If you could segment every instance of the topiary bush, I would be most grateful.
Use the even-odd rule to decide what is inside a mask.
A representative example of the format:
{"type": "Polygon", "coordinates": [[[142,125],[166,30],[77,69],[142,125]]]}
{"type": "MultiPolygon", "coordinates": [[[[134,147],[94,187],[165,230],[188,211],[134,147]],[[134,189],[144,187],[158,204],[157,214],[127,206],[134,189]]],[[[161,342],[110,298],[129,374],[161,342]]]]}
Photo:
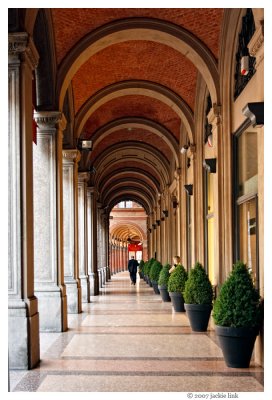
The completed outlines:
{"type": "Polygon", "coordinates": [[[180,292],[182,295],[185,287],[185,282],[187,281],[188,277],[188,275],[185,269],[182,265],[177,265],[173,272],[171,274],[169,278],[168,285],[168,292],[180,292]]]}
{"type": "Polygon", "coordinates": [[[167,286],[168,285],[168,281],[170,276],[169,269],[171,268],[170,264],[165,264],[167,265],[164,265],[160,272],[159,278],[158,281],[158,285],[163,286],[163,285],[167,286]]]}
{"type": "Polygon", "coordinates": [[[144,275],[148,277],[149,277],[150,269],[153,262],[156,261],[154,258],[149,259],[145,264],[144,267],[144,275]]]}
{"type": "Polygon", "coordinates": [[[141,273],[143,273],[144,265],[145,263],[142,259],[139,264],[138,272],[141,273]]]}
{"type": "Polygon", "coordinates": [[[257,291],[254,287],[251,276],[246,265],[240,261],[233,265],[233,269],[226,281],[222,285],[218,298],[214,301],[213,316],[215,324],[219,326],[236,327],[259,327],[261,320],[261,314],[260,297],[257,291]]]}
{"type": "Polygon", "coordinates": [[[202,265],[197,262],[194,267],[194,268],[190,270],[189,274],[188,279],[185,284],[185,288],[183,293],[183,297],[186,304],[207,304],[211,305],[213,298],[213,292],[212,285],[202,265]]]}
{"type": "Polygon", "coordinates": [[[159,277],[161,269],[162,269],[162,265],[159,261],[155,260],[152,264],[150,269],[149,276],[151,281],[158,282],[159,277]]]}

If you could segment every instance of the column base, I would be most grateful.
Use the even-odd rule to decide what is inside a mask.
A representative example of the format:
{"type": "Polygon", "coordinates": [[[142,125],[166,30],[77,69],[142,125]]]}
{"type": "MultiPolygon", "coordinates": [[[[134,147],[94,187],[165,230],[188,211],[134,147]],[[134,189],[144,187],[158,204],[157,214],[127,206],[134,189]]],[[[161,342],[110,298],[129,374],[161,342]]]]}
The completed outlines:
{"type": "Polygon", "coordinates": [[[37,296],[39,304],[40,324],[40,332],[62,332],[67,330],[67,299],[66,295],[63,295],[62,289],[58,287],[53,290],[39,290],[35,291],[35,295],[37,296]]]}
{"type": "Polygon", "coordinates": [[[90,301],[90,285],[89,276],[80,276],[81,286],[82,299],[82,303],[89,303],[90,301]]]}
{"type": "Polygon", "coordinates": [[[111,279],[111,273],[110,268],[108,265],[106,268],[106,281],[112,280],[111,279]]]}
{"type": "Polygon", "coordinates": [[[102,271],[100,268],[98,271],[99,284],[99,288],[103,288],[103,280],[102,271]]]}
{"type": "Polygon", "coordinates": [[[67,297],[67,310],[69,314],[77,314],[82,312],[82,307],[81,303],[82,299],[81,288],[78,281],[65,281],[67,297]]]}
{"type": "Polygon", "coordinates": [[[28,305],[22,300],[17,300],[16,302],[9,304],[8,334],[9,356],[9,368],[14,369],[25,370],[34,368],[39,363],[40,359],[39,327],[39,314],[37,311],[37,300],[34,296],[33,299],[28,299],[29,303],[28,305]]]}
{"type": "Polygon", "coordinates": [[[105,285],[107,278],[106,280],[107,275],[107,271],[106,267],[103,267],[102,270],[103,284],[104,285],[105,285]]]}
{"type": "Polygon", "coordinates": [[[93,296],[99,295],[99,281],[98,272],[94,272],[89,275],[90,285],[90,295],[93,296]]]}

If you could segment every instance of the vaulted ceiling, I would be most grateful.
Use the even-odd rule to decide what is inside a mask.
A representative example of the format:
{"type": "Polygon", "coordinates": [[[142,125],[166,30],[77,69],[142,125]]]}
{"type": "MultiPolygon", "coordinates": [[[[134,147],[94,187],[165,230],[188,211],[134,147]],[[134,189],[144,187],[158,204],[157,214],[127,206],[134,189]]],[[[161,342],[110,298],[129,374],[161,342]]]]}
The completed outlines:
{"type": "Polygon", "coordinates": [[[192,143],[194,139],[194,114],[197,79],[199,72],[205,80],[214,101],[218,96],[218,59],[223,9],[172,9],[64,9],[51,9],[53,24],[56,56],[58,67],[58,84],[59,108],[63,107],[64,99],[68,89],[72,94],[74,130],[75,137],[93,140],[93,149],[88,155],[84,154],[81,159],[80,170],[93,170],[92,182],[98,189],[103,206],[113,206],[115,202],[124,199],[131,199],[140,202],[149,213],[155,204],[157,194],[170,184],[175,170],[179,167],[180,157],[179,150],[186,135],[192,143]]]}

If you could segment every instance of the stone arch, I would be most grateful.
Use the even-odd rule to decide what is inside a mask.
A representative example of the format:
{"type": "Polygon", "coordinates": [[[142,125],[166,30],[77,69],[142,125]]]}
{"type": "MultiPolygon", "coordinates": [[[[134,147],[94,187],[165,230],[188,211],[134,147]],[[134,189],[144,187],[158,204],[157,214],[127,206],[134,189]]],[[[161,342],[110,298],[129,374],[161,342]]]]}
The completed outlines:
{"type": "Polygon", "coordinates": [[[123,129],[134,127],[135,128],[143,128],[153,133],[163,139],[171,150],[175,159],[176,165],[178,169],[179,165],[179,149],[178,144],[171,133],[163,126],[158,123],[148,119],[131,117],[132,118],[123,118],[110,122],[98,129],[92,137],[93,143],[93,149],[104,139],[109,135],[118,130],[123,129]]]}
{"type": "Polygon", "coordinates": [[[100,195],[102,199],[105,192],[108,193],[112,190],[112,188],[116,189],[122,185],[135,185],[135,187],[144,188],[154,197],[156,197],[156,193],[157,193],[156,189],[147,184],[147,182],[142,179],[136,178],[124,178],[117,176],[115,181],[110,181],[108,184],[104,185],[100,192],[100,195]]]}
{"type": "Polygon", "coordinates": [[[213,103],[218,103],[220,98],[219,91],[218,72],[216,59],[211,52],[196,36],[184,29],[174,24],[157,19],[143,18],[130,18],[112,22],[99,28],[82,38],[72,49],[67,55],[61,64],[58,76],[58,84],[59,106],[62,110],[65,93],[73,77],[78,69],[93,55],[110,45],[131,40],[148,40],[167,45],[173,48],[189,59],[199,71],[205,80],[210,92],[213,103]]]}
{"type": "Polygon", "coordinates": [[[97,109],[111,100],[122,96],[135,95],[141,95],[158,99],[159,100],[173,109],[180,118],[185,127],[191,143],[194,143],[194,123],[192,111],[185,101],[174,92],[163,85],[148,81],[134,80],[119,82],[108,86],[98,92],[85,103],[78,112],[75,121],[75,133],[77,137],[79,137],[87,121],[97,109]]]}
{"type": "Polygon", "coordinates": [[[110,198],[111,194],[114,194],[119,192],[120,191],[125,191],[128,193],[128,197],[130,192],[131,191],[135,191],[133,190],[141,191],[141,194],[144,194],[146,199],[147,198],[152,202],[154,203],[156,198],[156,194],[150,190],[149,191],[149,187],[143,186],[141,182],[136,182],[132,180],[130,180],[126,182],[120,182],[111,187],[104,195],[101,192],[100,198],[102,203],[108,203],[108,198],[110,198]]]}
{"type": "Polygon", "coordinates": [[[145,210],[148,216],[151,213],[154,206],[150,200],[141,194],[139,194],[139,191],[134,190],[130,190],[129,194],[128,192],[129,191],[125,190],[114,194],[111,198],[108,199],[108,203],[106,204],[110,210],[115,204],[116,204],[121,201],[132,200],[139,203],[145,210]]]}
{"type": "Polygon", "coordinates": [[[141,241],[146,240],[146,236],[142,229],[136,223],[132,223],[132,222],[128,224],[120,224],[113,226],[110,232],[110,234],[112,237],[118,235],[118,237],[122,240],[126,240],[126,236],[125,234],[128,230],[134,230],[138,235],[141,239],[141,241]]]}
{"type": "MultiPolygon", "coordinates": [[[[116,173],[115,173],[109,177],[109,176],[106,177],[108,178],[103,180],[103,184],[100,184],[100,188],[99,193],[103,194],[104,191],[107,190],[107,187],[119,182],[124,181],[128,182],[127,177],[127,172],[121,171],[116,173]]],[[[145,185],[149,185],[149,186],[154,194],[155,193],[159,191],[159,188],[150,177],[146,176],[146,174],[134,172],[133,175],[134,176],[136,175],[137,178],[133,177],[134,178],[129,178],[129,182],[132,179],[145,185]]],[[[131,173],[131,169],[129,172],[131,173]]]]}
{"type": "Polygon", "coordinates": [[[160,189],[160,184],[156,177],[145,170],[139,168],[131,167],[129,168],[125,168],[114,170],[107,174],[99,183],[98,189],[99,191],[101,187],[103,187],[105,183],[110,182],[111,182],[111,178],[118,176],[122,176],[122,174],[132,173],[133,174],[138,174],[140,178],[145,177],[145,179],[149,180],[150,182],[156,189],[158,192],[160,189]]]}
{"type": "Polygon", "coordinates": [[[95,183],[99,182],[101,176],[105,175],[115,164],[120,162],[120,160],[125,161],[135,161],[152,168],[157,173],[161,176],[161,181],[165,186],[170,183],[170,178],[169,163],[167,166],[166,160],[163,159],[161,154],[153,147],[136,143],[127,142],[127,145],[122,147],[121,149],[119,145],[111,146],[108,151],[101,155],[95,160],[94,165],[97,171],[97,175],[95,177],[95,183]],[[124,155],[124,150],[126,151],[124,155]]]}

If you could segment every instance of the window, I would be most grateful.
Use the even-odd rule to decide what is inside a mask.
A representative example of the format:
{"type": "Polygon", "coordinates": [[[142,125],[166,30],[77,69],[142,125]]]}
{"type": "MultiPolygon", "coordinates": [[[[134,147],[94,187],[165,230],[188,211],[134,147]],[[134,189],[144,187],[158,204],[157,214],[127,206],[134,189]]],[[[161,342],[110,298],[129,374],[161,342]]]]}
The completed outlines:
{"type": "Polygon", "coordinates": [[[241,134],[237,134],[234,140],[234,194],[234,225],[235,251],[234,255],[235,261],[240,260],[247,264],[256,287],[259,288],[258,242],[258,153],[257,130],[251,127],[247,127],[241,134]]]}

